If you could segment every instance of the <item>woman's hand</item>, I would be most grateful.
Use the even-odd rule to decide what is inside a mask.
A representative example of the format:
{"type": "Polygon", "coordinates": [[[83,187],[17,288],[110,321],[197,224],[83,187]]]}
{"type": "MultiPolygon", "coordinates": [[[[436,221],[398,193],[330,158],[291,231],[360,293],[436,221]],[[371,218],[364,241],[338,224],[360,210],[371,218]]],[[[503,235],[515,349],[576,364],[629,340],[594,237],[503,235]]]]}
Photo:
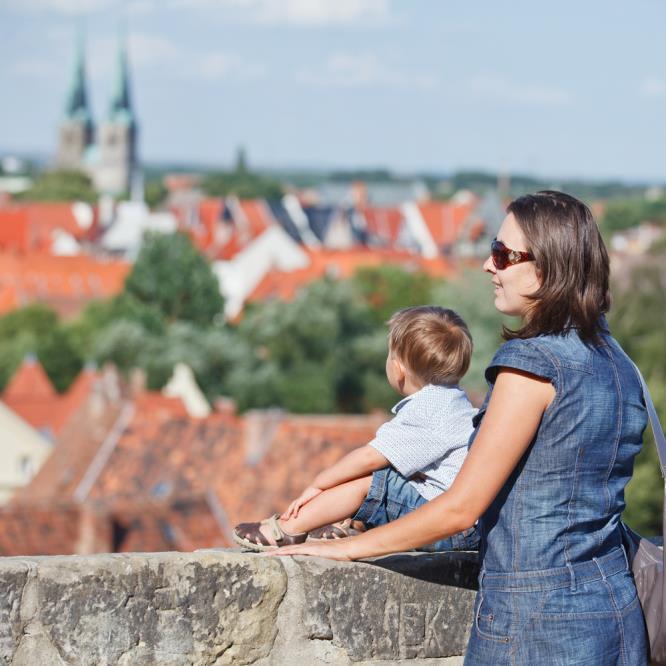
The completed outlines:
{"type": "Polygon", "coordinates": [[[288,508],[280,517],[283,520],[288,520],[293,517],[296,518],[301,507],[323,492],[323,489],[313,486],[308,486],[299,497],[292,501],[288,508]]]}
{"type": "Polygon", "coordinates": [[[349,553],[348,541],[357,537],[346,537],[348,538],[337,539],[333,541],[321,542],[306,542],[302,544],[280,547],[270,551],[263,552],[262,555],[269,556],[285,556],[304,555],[322,557],[335,560],[344,561],[351,561],[352,559],[349,553]]]}

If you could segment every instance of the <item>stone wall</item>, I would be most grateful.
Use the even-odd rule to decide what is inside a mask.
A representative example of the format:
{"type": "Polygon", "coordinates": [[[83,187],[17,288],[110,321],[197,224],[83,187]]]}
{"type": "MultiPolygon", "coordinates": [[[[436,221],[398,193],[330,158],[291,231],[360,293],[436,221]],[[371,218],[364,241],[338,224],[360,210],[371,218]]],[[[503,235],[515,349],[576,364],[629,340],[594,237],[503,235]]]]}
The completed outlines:
{"type": "Polygon", "coordinates": [[[461,664],[470,624],[476,577],[475,555],[469,553],[425,554],[404,553],[367,562],[341,563],[313,558],[270,558],[229,550],[196,552],[17,558],[0,558],[0,663],[16,666],[37,666],[131,664],[197,665],[254,664],[268,666],[326,664],[461,664]]]}

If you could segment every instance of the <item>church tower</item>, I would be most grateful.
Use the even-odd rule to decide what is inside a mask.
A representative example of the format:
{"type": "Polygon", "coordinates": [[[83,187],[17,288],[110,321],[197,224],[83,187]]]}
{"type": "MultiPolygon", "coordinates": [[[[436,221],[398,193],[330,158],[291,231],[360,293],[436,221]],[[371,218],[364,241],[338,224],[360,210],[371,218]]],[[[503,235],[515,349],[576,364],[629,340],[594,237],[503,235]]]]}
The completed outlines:
{"type": "Polygon", "coordinates": [[[95,186],[99,191],[116,195],[128,192],[137,166],[137,125],[131,102],[127,55],[124,41],[121,37],[119,45],[115,86],[107,120],[101,125],[98,138],[99,160],[94,172],[95,186]]]}
{"type": "Polygon", "coordinates": [[[86,153],[93,141],[94,125],[89,106],[86,82],[83,32],[80,32],[75,56],[72,80],[67,94],[64,119],[60,127],[56,164],[58,168],[65,169],[84,170],[86,153]]]}

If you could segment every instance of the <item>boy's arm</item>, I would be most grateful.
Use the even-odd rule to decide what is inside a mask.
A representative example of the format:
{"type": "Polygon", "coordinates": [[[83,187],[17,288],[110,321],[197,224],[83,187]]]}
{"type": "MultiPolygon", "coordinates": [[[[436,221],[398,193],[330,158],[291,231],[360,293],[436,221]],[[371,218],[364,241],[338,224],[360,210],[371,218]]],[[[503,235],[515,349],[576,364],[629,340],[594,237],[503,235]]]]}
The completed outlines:
{"type": "Polygon", "coordinates": [[[365,445],[352,451],[335,464],[326,469],[316,476],[311,485],[306,488],[300,496],[291,503],[286,511],[281,515],[282,519],[286,520],[292,517],[297,517],[300,508],[319,494],[324,490],[354,479],[368,475],[374,471],[388,466],[389,462],[382,454],[369,445],[365,445]]]}
{"type": "Polygon", "coordinates": [[[352,451],[337,462],[317,475],[313,481],[312,486],[324,490],[343,483],[369,474],[390,465],[386,457],[370,445],[365,445],[352,451]]]}

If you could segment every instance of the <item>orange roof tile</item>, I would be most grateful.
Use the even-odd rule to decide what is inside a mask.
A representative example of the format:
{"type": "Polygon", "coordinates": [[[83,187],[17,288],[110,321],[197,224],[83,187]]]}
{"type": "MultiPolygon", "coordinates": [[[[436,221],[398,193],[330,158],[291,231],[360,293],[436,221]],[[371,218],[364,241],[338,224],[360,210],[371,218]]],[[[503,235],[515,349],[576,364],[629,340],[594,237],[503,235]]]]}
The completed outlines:
{"type": "Polygon", "coordinates": [[[418,203],[419,210],[434,241],[440,248],[452,245],[458,240],[460,232],[467,218],[473,209],[473,202],[463,203],[432,201],[418,203]]]}
{"type": "Polygon", "coordinates": [[[58,230],[65,231],[79,241],[93,237],[97,231],[96,218],[96,212],[93,208],[93,220],[91,226],[82,228],[73,212],[73,204],[69,202],[30,202],[28,203],[13,203],[0,207],[0,250],[27,252],[31,251],[46,252],[50,250],[53,239],[53,231],[58,230]]]}
{"type": "Polygon", "coordinates": [[[0,313],[11,310],[17,304],[22,305],[31,302],[42,302],[51,305],[62,314],[71,315],[81,310],[89,301],[114,295],[121,291],[131,265],[127,262],[114,259],[100,259],[86,255],[66,256],[55,256],[45,253],[8,254],[0,252],[0,296],[0,313]]]}
{"type": "Polygon", "coordinates": [[[43,368],[39,362],[33,355],[26,357],[8,383],[2,395],[3,400],[9,404],[11,402],[27,400],[51,400],[57,397],[57,393],[43,368]]]}
{"type": "Polygon", "coordinates": [[[369,233],[386,241],[393,247],[398,239],[400,231],[404,222],[404,217],[400,208],[396,207],[384,207],[369,206],[359,209],[366,221],[367,229],[369,233]]]}
{"type": "Polygon", "coordinates": [[[443,258],[428,260],[414,254],[390,249],[376,249],[361,248],[356,250],[340,251],[321,249],[308,251],[311,262],[307,268],[289,272],[284,272],[274,269],[265,276],[250,296],[248,301],[260,301],[269,298],[291,299],[301,289],[316,280],[329,276],[340,279],[347,279],[353,276],[358,269],[368,267],[377,267],[389,264],[398,266],[410,271],[421,270],[434,277],[450,276],[453,272],[452,266],[443,258]]]}

